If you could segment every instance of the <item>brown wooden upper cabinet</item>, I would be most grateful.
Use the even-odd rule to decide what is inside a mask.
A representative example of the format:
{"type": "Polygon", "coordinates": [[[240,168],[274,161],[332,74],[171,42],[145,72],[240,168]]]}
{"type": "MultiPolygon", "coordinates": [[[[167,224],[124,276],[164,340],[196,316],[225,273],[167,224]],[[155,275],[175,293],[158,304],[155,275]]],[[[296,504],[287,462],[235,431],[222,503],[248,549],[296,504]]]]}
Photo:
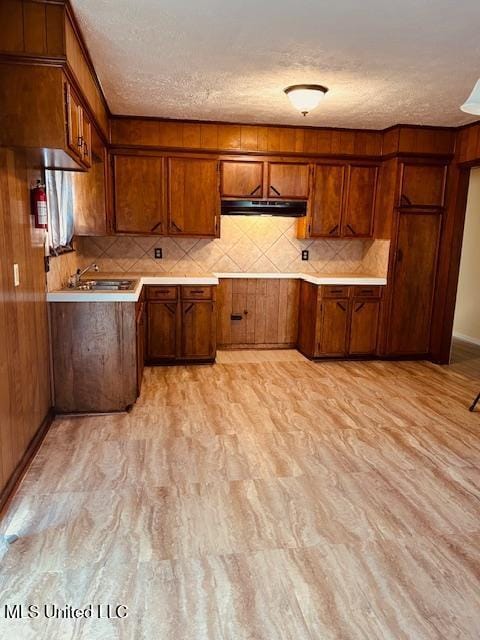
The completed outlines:
{"type": "Polygon", "coordinates": [[[219,167],[216,159],[180,157],[168,158],[168,235],[175,235],[215,237],[219,234],[220,199],[219,194],[219,167]]]}
{"type": "Polygon", "coordinates": [[[268,183],[267,198],[296,199],[307,199],[309,195],[309,182],[310,168],[308,164],[302,163],[293,163],[269,162],[267,167],[268,183]]]}
{"type": "Polygon", "coordinates": [[[73,206],[75,229],[75,235],[98,236],[103,236],[107,234],[107,213],[106,180],[107,150],[95,128],[92,128],[92,165],[89,171],[72,171],[72,177],[75,197],[73,206]]]}
{"type": "Polygon", "coordinates": [[[79,98],[68,82],[65,85],[66,112],[67,122],[67,145],[79,160],[87,167],[91,167],[91,121],[82,106],[79,98]]]}
{"type": "Polygon", "coordinates": [[[310,237],[340,237],[341,233],[341,224],[342,214],[344,181],[346,169],[345,165],[316,165],[314,169],[314,174],[312,194],[310,231],[309,233],[310,237]]]}
{"type": "Polygon", "coordinates": [[[221,196],[227,198],[263,198],[263,162],[233,161],[228,160],[221,163],[221,196]]]}
{"type": "Polygon", "coordinates": [[[371,237],[373,233],[373,223],[378,169],[377,165],[338,164],[317,164],[314,168],[310,219],[307,225],[302,221],[303,230],[300,234],[309,237],[371,237]]]}
{"type": "Polygon", "coordinates": [[[342,223],[342,235],[345,237],[368,237],[372,235],[378,167],[376,166],[349,165],[347,175],[347,185],[345,191],[345,199],[342,223]]]}
{"type": "Polygon", "coordinates": [[[114,228],[117,233],[148,234],[166,234],[166,220],[164,198],[164,158],[152,156],[115,155],[113,168],[114,174],[114,228]]]}
{"type": "Polygon", "coordinates": [[[401,185],[398,206],[424,207],[443,207],[444,203],[447,166],[443,164],[432,164],[410,163],[406,162],[402,164],[401,177],[401,185]]]}

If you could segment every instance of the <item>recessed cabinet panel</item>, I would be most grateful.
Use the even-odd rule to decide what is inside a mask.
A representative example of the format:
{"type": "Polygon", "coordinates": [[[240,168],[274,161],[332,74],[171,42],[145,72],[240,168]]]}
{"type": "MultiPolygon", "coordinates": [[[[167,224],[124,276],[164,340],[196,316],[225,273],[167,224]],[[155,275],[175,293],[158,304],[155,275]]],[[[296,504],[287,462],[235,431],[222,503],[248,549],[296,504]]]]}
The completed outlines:
{"type": "Polygon", "coordinates": [[[340,236],[341,230],[341,223],[344,179],[345,167],[342,165],[316,165],[314,173],[312,200],[310,237],[336,237],[340,236]]]}
{"type": "Polygon", "coordinates": [[[217,224],[220,206],[218,170],[218,163],[215,159],[192,158],[168,158],[168,235],[216,236],[218,229],[217,224]]]}
{"type": "Polygon", "coordinates": [[[183,359],[210,359],[214,357],[215,353],[215,341],[216,331],[214,305],[213,301],[190,301],[192,302],[181,302],[182,312],[181,349],[180,354],[183,359]]]}
{"type": "Polygon", "coordinates": [[[94,128],[92,134],[92,165],[89,171],[82,172],[78,171],[71,172],[74,192],[74,213],[75,235],[95,236],[105,236],[107,232],[107,222],[106,175],[106,148],[94,128]]]}
{"type": "Polygon", "coordinates": [[[370,355],[375,353],[377,346],[378,324],[380,300],[353,300],[351,310],[351,323],[349,347],[349,354],[354,355],[370,355]]]}
{"type": "Polygon", "coordinates": [[[342,225],[342,235],[345,237],[367,237],[372,236],[376,186],[378,167],[374,166],[364,166],[350,165],[348,169],[348,181],[346,191],[345,207],[342,225]]]}
{"type": "Polygon", "coordinates": [[[227,161],[221,162],[221,194],[224,197],[249,198],[263,198],[263,162],[227,161]]]}
{"type": "Polygon", "coordinates": [[[178,303],[174,302],[150,302],[148,304],[147,327],[147,356],[148,360],[164,359],[175,359],[177,356],[177,345],[178,303]]]}
{"type": "Polygon", "coordinates": [[[80,101],[76,93],[72,89],[69,83],[65,84],[66,95],[67,117],[67,143],[70,148],[80,159],[83,155],[82,119],[82,109],[80,101]]]}
{"type": "Polygon", "coordinates": [[[82,120],[82,147],[81,151],[82,159],[84,163],[87,167],[91,167],[92,163],[92,128],[91,121],[86,112],[82,108],[81,112],[82,120]]]}
{"type": "Polygon", "coordinates": [[[318,350],[319,354],[327,356],[344,356],[347,351],[347,336],[349,309],[349,303],[348,299],[324,299],[321,303],[321,317],[320,340],[318,346],[318,350]]]}
{"type": "Polygon", "coordinates": [[[392,300],[390,317],[388,321],[388,355],[425,354],[429,352],[431,318],[436,275],[438,247],[442,216],[437,213],[411,213],[403,212],[398,214],[395,254],[395,261],[392,286],[392,300]]]}
{"type": "Polygon", "coordinates": [[[164,177],[163,173],[164,159],[159,157],[145,156],[115,155],[114,160],[115,227],[117,233],[160,234],[165,232],[164,199],[164,177]]]}
{"type": "Polygon", "coordinates": [[[274,163],[272,162],[268,164],[268,198],[299,199],[307,199],[309,194],[309,165],[298,163],[274,163]]]}
{"type": "Polygon", "coordinates": [[[404,163],[402,170],[402,182],[399,206],[435,206],[442,207],[444,204],[444,199],[446,172],[446,165],[432,165],[410,164],[404,163]]]}

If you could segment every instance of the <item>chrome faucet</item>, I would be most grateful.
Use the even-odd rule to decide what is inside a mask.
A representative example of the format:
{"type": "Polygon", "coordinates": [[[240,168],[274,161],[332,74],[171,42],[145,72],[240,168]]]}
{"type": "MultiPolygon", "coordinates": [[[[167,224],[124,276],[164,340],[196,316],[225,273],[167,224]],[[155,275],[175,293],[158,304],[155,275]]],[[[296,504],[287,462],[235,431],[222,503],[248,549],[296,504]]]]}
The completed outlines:
{"type": "Polygon", "coordinates": [[[100,270],[96,263],[92,263],[82,270],[81,269],[77,269],[76,273],[70,276],[69,281],[69,287],[78,287],[81,277],[90,270],[97,272],[100,270]]]}

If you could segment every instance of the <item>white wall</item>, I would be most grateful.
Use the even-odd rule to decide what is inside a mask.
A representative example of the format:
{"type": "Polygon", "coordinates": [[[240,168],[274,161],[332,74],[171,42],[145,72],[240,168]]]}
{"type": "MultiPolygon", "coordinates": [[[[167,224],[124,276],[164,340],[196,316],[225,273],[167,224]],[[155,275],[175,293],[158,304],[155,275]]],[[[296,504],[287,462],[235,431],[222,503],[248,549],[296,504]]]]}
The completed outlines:
{"type": "Polygon", "coordinates": [[[459,280],[454,322],[453,335],[480,344],[480,168],[474,168],[471,172],[469,186],[465,225],[462,249],[459,280]]]}

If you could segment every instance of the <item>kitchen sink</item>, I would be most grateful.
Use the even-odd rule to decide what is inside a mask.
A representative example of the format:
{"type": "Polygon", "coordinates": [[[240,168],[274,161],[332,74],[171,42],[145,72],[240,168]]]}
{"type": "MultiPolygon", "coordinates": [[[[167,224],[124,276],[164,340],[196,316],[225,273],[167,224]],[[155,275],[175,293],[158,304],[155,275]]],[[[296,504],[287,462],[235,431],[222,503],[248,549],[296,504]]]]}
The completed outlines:
{"type": "Polygon", "coordinates": [[[75,288],[80,290],[103,291],[126,291],[134,289],[135,280],[118,279],[99,279],[97,280],[93,280],[81,281],[75,288]]]}

